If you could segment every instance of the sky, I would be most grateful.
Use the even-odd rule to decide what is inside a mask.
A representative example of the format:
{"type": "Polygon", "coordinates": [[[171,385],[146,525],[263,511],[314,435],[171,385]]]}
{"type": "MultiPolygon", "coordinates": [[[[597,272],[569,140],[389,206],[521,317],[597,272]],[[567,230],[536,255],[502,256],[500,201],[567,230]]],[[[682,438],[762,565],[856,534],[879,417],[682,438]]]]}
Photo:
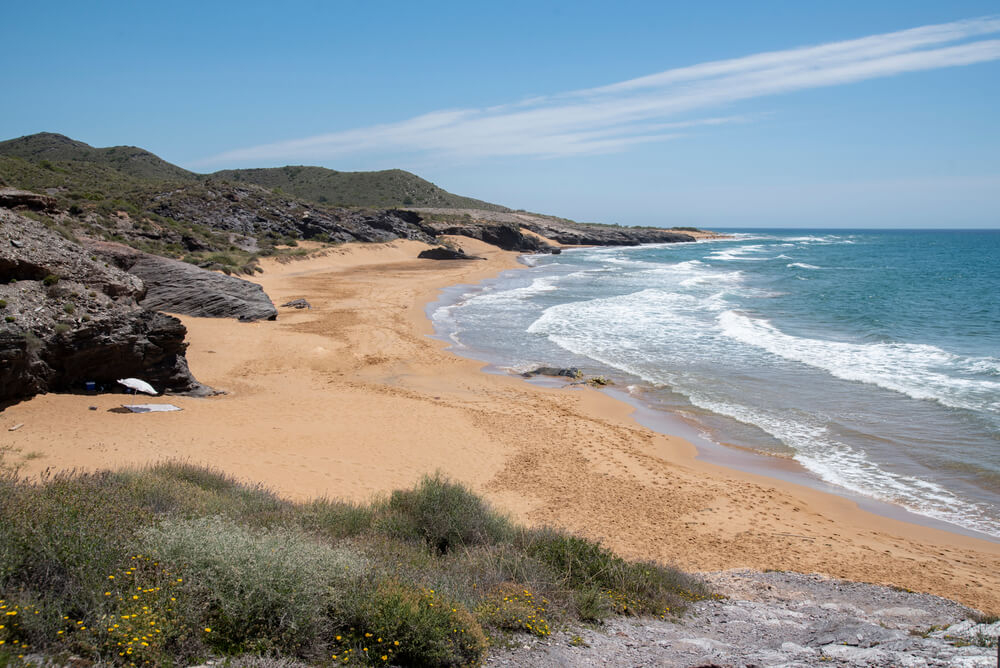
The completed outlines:
{"type": "Polygon", "coordinates": [[[587,221],[633,225],[724,227],[862,227],[1000,228],[1000,1],[900,2],[573,2],[246,2],[17,3],[6,8],[0,50],[4,84],[0,100],[0,140],[48,130],[97,146],[135,145],[193,171],[308,163],[345,171],[403,168],[453,192],[508,206],[587,221]]]}

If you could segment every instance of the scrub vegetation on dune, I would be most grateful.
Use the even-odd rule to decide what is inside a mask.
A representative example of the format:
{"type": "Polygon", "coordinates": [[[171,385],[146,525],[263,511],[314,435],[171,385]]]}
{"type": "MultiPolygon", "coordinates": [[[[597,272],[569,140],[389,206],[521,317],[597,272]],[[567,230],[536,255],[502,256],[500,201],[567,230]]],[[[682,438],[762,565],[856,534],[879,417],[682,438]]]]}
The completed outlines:
{"type": "Polygon", "coordinates": [[[300,504],[282,500],[263,487],[243,484],[215,471],[177,462],[130,470],[56,474],[29,482],[7,466],[0,479],[0,665],[18,665],[21,656],[77,657],[102,665],[190,665],[211,657],[232,657],[240,665],[345,665],[476,665],[492,645],[520,632],[543,638],[559,625],[615,615],[677,615],[688,602],[709,595],[700,581],[659,564],[626,562],[598,544],[550,529],[529,529],[513,524],[468,489],[436,475],[366,505],[322,499],[300,504]]]}

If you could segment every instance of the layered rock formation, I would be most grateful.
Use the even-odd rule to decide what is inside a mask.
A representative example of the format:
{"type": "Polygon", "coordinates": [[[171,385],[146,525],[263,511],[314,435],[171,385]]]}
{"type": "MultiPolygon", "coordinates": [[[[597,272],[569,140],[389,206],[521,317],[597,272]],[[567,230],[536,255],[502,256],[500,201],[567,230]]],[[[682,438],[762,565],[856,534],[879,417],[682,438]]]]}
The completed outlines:
{"type": "Polygon", "coordinates": [[[123,245],[103,242],[93,242],[86,245],[92,252],[140,279],[145,284],[145,292],[138,302],[140,306],[147,309],[201,317],[231,317],[246,321],[277,319],[277,310],[261,286],[239,278],[205,270],[187,263],[141,252],[123,245]]]}
{"type": "Polygon", "coordinates": [[[113,387],[117,378],[132,376],[144,378],[159,390],[180,393],[204,393],[211,392],[192,377],[184,357],[186,329],[178,319],[142,308],[137,302],[146,296],[143,282],[34,220],[7,209],[0,209],[0,402],[19,400],[44,391],[78,389],[89,381],[113,387]]]}

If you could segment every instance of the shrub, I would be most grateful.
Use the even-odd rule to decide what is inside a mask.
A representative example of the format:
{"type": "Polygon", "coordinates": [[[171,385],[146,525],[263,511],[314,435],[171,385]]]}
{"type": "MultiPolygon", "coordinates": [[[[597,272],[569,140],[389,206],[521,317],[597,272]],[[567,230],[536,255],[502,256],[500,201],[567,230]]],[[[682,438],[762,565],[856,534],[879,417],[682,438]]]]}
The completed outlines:
{"type": "Polygon", "coordinates": [[[2,299],[0,299],[0,308],[4,308],[8,305],[7,304],[6,300],[2,299]]]}
{"type": "Polygon", "coordinates": [[[488,646],[484,631],[466,608],[429,588],[418,588],[393,581],[387,581],[372,586],[372,590],[360,592],[348,604],[349,614],[341,621],[341,630],[331,651],[333,659],[347,663],[353,661],[377,665],[450,666],[477,665],[484,657],[488,646]]]}
{"type": "Polygon", "coordinates": [[[43,284],[49,287],[53,286],[59,282],[60,278],[58,275],[53,274],[49,274],[43,278],[43,284]]]}
{"type": "Polygon", "coordinates": [[[73,314],[75,311],[75,305],[71,303],[66,303],[63,308],[64,312],[68,314],[73,314]]]}
{"type": "Polygon", "coordinates": [[[580,592],[576,602],[591,611],[594,607],[588,599],[595,589],[604,594],[613,610],[620,614],[648,614],[661,615],[682,610],[687,602],[704,598],[708,593],[699,581],[675,569],[650,562],[627,562],[597,543],[552,529],[523,530],[518,540],[526,553],[543,563],[556,572],[566,585],[580,592]]]}
{"type": "Polygon", "coordinates": [[[11,315],[8,315],[4,317],[6,323],[12,323],[16,321],[16,317],[11,315]]]}
{"type": "Polygon", "coordinates": [[[504,631],[525,632],[538,637],[544,637],[551,634],[546,608],[550,602],[543,597],[538,597],[529,589],[515,583],[505,583],[494,591],[492,595],[477,608],[476,613],[480,620],[491,627],[504,631]]]}
{"type": "Polygon", "coordinates": [[[299,653],[316,643],[330,631],[325,613],[336,591],[350,588],[349,580],[363,574],[364,562],[355,553],[321,544],[300,533],[288,529],[254,532],[221,516],[191,519],[167,519],[143,532],[143,540],[150,554],[157,559],[178,565],[177,573],[184,579],[188,618],[200,616],[198,627],[210,629],[205,641],[224,653],[274,650],[299,653]]]}
{"type": "Polygon", "coordinates": [[[76,619],[108,613],[111,606],[103,594],[108,576],[120,567],[134,540],[136,530],[146,518],[143,510],[135,507],[122,488],[106,473],[99,474],[57,475],[34,484],[10,481],[0,485],[0,571],[0,591],[15,592],[24,600],[30,600],[42,610],[36,623],[32,644],[51,640],[64,615],[76,619]]]}
{"type": "Polygon", "coordinates": [[[457,547],[498,542],[511,534],[511,528],[508,520],[491,509],[486,501],[461,485],[447,481],[439,474],[423,478],[413,490],[396,490],[382,507],[386,515],[381,521],[383,529],[399,538],[423,540],[431,549],[443,554],[457,547]]]}
{"type": "Polygon", "coordinates": [[[218,264],[233,267],[238,266],[238,261],[230,255],[223,253],[214,253],[205,258],[205,262],[218,264]]]}
{"type": "Polygon", "coordinates": [[[305,529],[319,533],[330,538],[343,538],[359,535],[370,528],[374,517],[374,513],[371,507],[343,501],[336,501],[323,498],[306,503],[299,512],[300,522],[305,529]]]}

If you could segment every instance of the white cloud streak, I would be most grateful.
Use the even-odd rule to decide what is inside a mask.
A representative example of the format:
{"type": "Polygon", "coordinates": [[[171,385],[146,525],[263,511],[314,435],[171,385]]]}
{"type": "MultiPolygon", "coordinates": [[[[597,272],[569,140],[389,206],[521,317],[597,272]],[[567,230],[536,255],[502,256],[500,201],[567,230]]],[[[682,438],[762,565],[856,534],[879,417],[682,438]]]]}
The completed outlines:
{"type": "Polygon", "coordinates": [[[209,158],[200,164],[234,163],[252,161],[321,161],[352,154],[391,152],[424,154],[470,159],[507,156],[558,157],[621,151],[631,146],[676,138],[685,128],[748,121],[745,116],[720,116],[681,121],[672,119],[748,99],[897,75],[906,73],[1000,60],[1000,39],[982,39],[1000,32],[1000,17],[985,17],[917,28],[827,44],[766,53],[674,69],[605,86],[527,100],[498,107],[436,111],[405,120],[231,151],[209,158]]]}

